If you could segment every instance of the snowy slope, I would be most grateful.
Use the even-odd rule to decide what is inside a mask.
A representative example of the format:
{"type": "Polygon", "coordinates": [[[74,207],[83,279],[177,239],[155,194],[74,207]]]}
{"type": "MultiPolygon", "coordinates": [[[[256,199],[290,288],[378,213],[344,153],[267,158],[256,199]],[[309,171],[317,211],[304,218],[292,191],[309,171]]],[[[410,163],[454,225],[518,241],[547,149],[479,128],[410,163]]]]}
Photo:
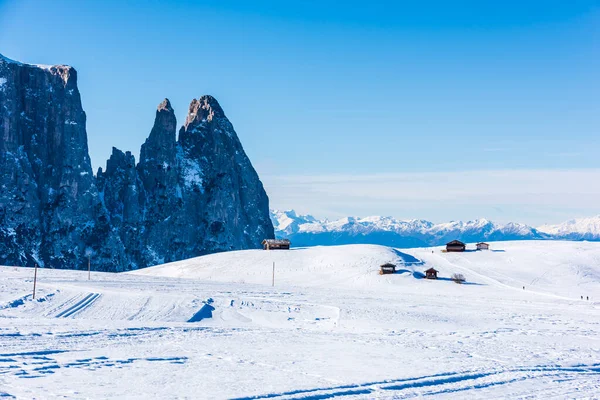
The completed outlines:
{"type": "Polygon", "coordinates": [[[394,284],[408,279],[413,280],[413,272],[420,271],[422,263],[410,255],[387,247],[370,245],[349,245],[347,246],[316,247],[295,249],[288,251],[249,250],[215,254],[148,268],[131,273],[135,275],[197,279],[222,282],[265,284],[272,284],[273,264],[275,262],[275,278],[278,284],[308,287],[368,288],[381,282],[378,272],[380,265],[390,262],[397,264],[399,273],[391,278],[394,284]]]}
{"type": "Polygon", "coordinates": [[[337,397],[356,399],[430,398],[434,399],[549,398],[594,398],[600,391],[600,301],[600,243],[525,241],[492,243],[492,250],[457,254],[443,253],[441,248],[418,248],[399,251],[381,246],[318,247],[285,251],[244,251],[216,254],[123,274],[93,273],[90,281],[84,271],[38,269],[37,299],[31,299],[33,269],[0,267],[0,395],[9,398],[77,399],[84,398],[323,399],[337,397]],[[396,262],[401,272],[395,275],[377,275],[379,263],[396,262]],[[431,265],[440,271],[440,281],[421,280],[420,273],[431,265]],[[464,273],[469,284],[457,285],[447,279],[454,272],[464,273]],[[275,287],[271,286],[273,260],[276,264],[275,287]],[[580,301],[580,295],[589,295],[592,299],[580,301]],[[199,322],[186,322],[199,315],[199,322]]]}
{"type": "MultiPolygon", "coordinates": [[[[517,241],[513,242],[491,242],[491,251],[468,251],[464,253],[444,253],[442,247],[432,248],[395,250],[384,246],[364,245],[329,246],[301,248],[285,251],[250,250],[215,254],[130,272],[135,275],[184,278],[225,282],[271,284],[274,262],[276,279],[278,284],[306,287],[314,286],[372,290],[397,290],[396,285],[420,287],[429,283],[421,280],[422,273],[431,266],[440,271],[440,277],[448,278],[455,272],[464,274],[473,283],[489,286],[532,290],[537,292],[578,298],[581,294],[600,293],[600,243],[553,241],[517,241]],[[377,273],[380,265],[389,262],[396,264],[399,271],[396,275],[382,279],[377,273]]],[[[469,247],[475,249],[473,242],[469,247]]]]}
{"type": "Polygon", "coordinates": [[[592,217],[576,219],[570,220],[558,225],[545,225],[538,228],[539,231],[552,235],[569,239],[578,240],[600,240],[600,215],[592,217]]]}
{"type": "MultiPolygon", "coordinates": [[[[431,265],[437,269],[462,273],[473,281],[488,285],[522,290],[523,285],[528,290],[538,293],[576,298],[594,293],[600,293],[600,243],[557,241],[516,241],[512,242],[490,242],[491,251],[469,251],[462,253],[443,253],[441,246],[432,253],[430,249],[411,249],[406,251],[424,261],[426,265],[431,265]]],[[[474,249],[474,243],[469,248],[474,249]]]]}

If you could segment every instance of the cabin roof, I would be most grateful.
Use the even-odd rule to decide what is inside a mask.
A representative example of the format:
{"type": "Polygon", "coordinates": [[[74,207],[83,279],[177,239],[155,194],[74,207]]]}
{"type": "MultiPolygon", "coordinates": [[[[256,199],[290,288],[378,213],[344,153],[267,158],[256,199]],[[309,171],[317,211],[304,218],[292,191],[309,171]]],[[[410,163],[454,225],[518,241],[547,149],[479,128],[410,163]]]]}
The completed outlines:
{"type": "Polygon", "coordinates": [[[396,267],[396,265],[391,263],[384,263],[386,264],[382,264],[381,267],[396,267]]]}
{"type": "Polygon", "coordinates": [[[289,239],[264,239],[262,243],[264,246],[264,244],[268,244],[273,245],[271,244],[278,245],[288,245],[291,243],[289,239]]]}
{"type": "Polygon", "coordinates": [[[458,240],[452,240],[452,241],[447,243],[446,246],[453,245],[460,245],[465,246],[465,243],[462,242],[458,240]]]}
{"type": "Polygon", "coordinates": [[[440,271],[437,271],[437,270],[433,268],[430,268],[424,272],[427,272],[425,273],[430,272],[436,272],[436,273],[440,271]]]}
{"type": "Polygon", "coordinates": [[[484,242],[480,242],[476,244],[479,245],[488,245],[489,247],[489,244],[484,242]]]}

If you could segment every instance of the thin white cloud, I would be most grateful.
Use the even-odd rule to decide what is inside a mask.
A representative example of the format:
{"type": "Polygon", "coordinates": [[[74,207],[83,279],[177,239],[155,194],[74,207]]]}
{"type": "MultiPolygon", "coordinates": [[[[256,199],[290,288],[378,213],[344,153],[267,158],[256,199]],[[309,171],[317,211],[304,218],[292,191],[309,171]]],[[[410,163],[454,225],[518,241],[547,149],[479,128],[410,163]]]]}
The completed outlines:
{"type": "Polygon", "coordinates": [[[597,214],[600,210],[600,169],[576,169],[572,170],[508,170],[412,173],[391,173],[356,175],[304,175],[284,176],[264,174],[260,175],[270,196],[272,208],[293,208],[301,212],[308,212],[327,217],[350,215],[384,214],[405,218],[426,218],[436,220],[465,219],[476,217],[498,218],[533,224],[557,221],[573,215],[597,214]]]}

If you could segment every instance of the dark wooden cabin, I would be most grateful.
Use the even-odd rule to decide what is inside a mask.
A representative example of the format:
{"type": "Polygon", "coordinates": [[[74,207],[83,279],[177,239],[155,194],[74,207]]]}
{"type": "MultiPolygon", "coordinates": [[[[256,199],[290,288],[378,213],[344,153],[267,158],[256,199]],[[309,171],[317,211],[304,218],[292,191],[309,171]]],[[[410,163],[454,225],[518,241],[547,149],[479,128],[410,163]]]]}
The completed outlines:
{"type": "Polygon", "coordinates": [[[446,251],[449,252],[464,252],[466,248],[466,244],[458,240],[454,240],[446,244],[446,251]]]}
{"type": "Polygon", "coordinates": [[[396,267],[395,265],[390,263],[387,263],[380,266],[380,275],[388,274],[392,274],[396,272],[396,267]]]}
{"type": "Polygon", "coordinates": [[[264,251],[265,250],[289,250],[291,245],[291,244],[290,240],[286,239],[265,239],[262,243],[264,251]]]}
{"type": "Polygon", "coordinates": [[[433,268],[431,268],[425,271],[425,278],[428,279],[438,279],[437,273],[438,275],[438,271],[433,268]]]}
{"type": "Polygon", "coordinates": [[[476,246],[477,250],[489,250],[489,245],[488,243],[480,242],[481,243],[477,243],[476,246]]]}

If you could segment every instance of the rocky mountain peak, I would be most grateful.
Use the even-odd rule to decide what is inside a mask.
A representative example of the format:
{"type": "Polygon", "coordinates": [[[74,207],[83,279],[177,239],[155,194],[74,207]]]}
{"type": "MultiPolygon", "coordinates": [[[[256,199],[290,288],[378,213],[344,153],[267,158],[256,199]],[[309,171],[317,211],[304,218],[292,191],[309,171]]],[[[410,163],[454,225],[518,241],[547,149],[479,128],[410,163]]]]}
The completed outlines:
{"type": "Polygon", "coordinates": [[[175,167],[177,161],[176,136],[177,122],[175,113],[168,99],[165,99],[157,108],[154,124],[149,136],[141,147],[140,156],[140,161],[137,168],[144,187],[149,193],[153,193],[157,186],[168,186],[174,189],[177,182],[175,167]]]}
{"type": "Polygon", "coordinates": [[[173,111],[170,101],[168,98],[166,98],[158,105],[157,110],[158,112],[165,111],[172,113],[173,111]]]}
{"type": "Polygon", "coordinates": [[[176,119],[175,113],[168,99],[165,99],[157,108],[154,124],[149,136],[145,144],[142,148],[144,152],[144,146],[149,146],[156,145],[154,146],[171,148],[175,145],[176,137],[177,120],[176,119]]]}
{"type": "Polygon", "coordinates": [[[212,122],[216,118],[224,118],[225,116],[223,111],[217,100],[212,95],[204,95],[198,99],[193,99],[190,104],[186,121],[185,128],[187,129],[189,125],[206,122],[212,122]]]}
{"type": "Polygon", "coordinates": [[[135,158],[130,151],[124,152],[115,147],[112,147],[112,153],[107,163],[106,170],[106,174],[113,174],[119,169],[126,169],[135,167],[135,158]]]}
{"type": "Polygon", "coordinates": [[[141,150],[138,165],[132,153],[113,148],[105,170],[99,168],[96,177],[92,172],[87,142],[86,117],[77,86],[77,71],[70,66],[42,66],[18,63],[0,55],[0,185],[3,189],[0,193],[0,265],[34,265],[74,269],[87,267],[87,255],[92,253],[92,268],[106,271],[122,271],[227,250],[257,248],[264,238],[274,238],[273,227],[269,219],[268,197],[234,130],[217,101],[211,95],[192,101],[186,125],[192,126],[188,141],[176,140],[177,121],[171,103],[166,99],[158,106],[153,127],[141,150]]]}

